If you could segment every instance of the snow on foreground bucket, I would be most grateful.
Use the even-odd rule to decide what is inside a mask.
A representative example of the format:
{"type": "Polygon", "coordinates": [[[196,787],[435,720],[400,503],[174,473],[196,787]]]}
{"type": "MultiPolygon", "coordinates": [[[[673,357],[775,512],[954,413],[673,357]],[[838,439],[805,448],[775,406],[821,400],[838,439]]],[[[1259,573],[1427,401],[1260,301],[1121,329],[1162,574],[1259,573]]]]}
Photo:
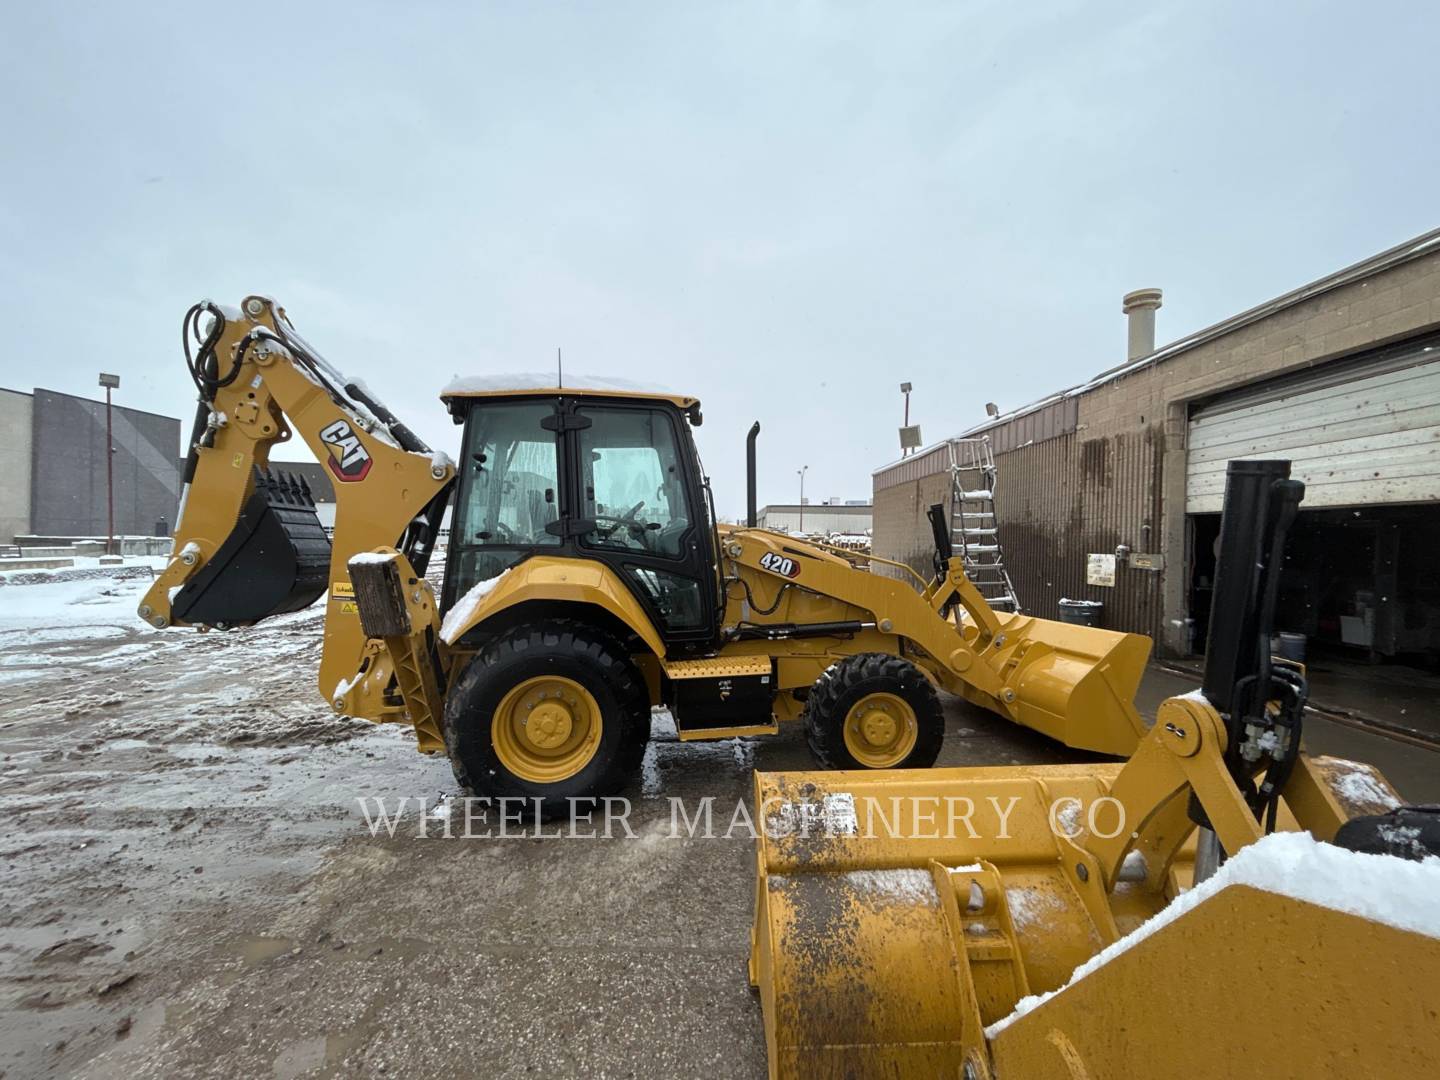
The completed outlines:
{"type": "Polygon", "coordinates": [[[1066,986],[1045,994],[1029,996],[1019,1001],[1013,1013],[984,1029],[987,1038],[995,1038],[1013,1022],[1095,972],[1227,887],[1243,885],[1440,940],[1440,857],[1413,862],[1389,856],[1353,852],[1315,840],[1305,833],[1275,833],[1240,851],[1205,882],[1179,896],[1162,911],[1076,969],[1066,986]]]}

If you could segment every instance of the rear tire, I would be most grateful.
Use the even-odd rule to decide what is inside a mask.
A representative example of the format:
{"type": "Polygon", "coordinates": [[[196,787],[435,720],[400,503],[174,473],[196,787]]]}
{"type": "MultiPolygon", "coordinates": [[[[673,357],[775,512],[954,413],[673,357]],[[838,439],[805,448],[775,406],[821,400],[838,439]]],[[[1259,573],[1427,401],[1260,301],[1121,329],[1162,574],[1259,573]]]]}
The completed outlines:
{"type": "Polygon", "coordinates": [[[903,658],[883,653],[865,653],[843,658],[825,672],[810,691],[803,717],[810,749],[817,762],[825,769],[927,768],[934,764],[943,743],[944,720],[938,696],[932,684],[918,667],[903,658]]]}
{"type": "MultiPolygon", "coordinates": [[[[466,667],[447,696],[444,725],[446,746],[458,784],[469,795],[494,799],[539,799],[542,818],[569,816],[573,800],[593,801],[619,793],[637,772],[649,734],[649,702],[643,681],[618,640],[582,623],[556,620],[516,627],[485,645],[466,667]]],[[[534,814],[532,801],[522,808],[526,818],[534,814]]],[[[515,813],[519,803],[506,808],[515,813]]]]}

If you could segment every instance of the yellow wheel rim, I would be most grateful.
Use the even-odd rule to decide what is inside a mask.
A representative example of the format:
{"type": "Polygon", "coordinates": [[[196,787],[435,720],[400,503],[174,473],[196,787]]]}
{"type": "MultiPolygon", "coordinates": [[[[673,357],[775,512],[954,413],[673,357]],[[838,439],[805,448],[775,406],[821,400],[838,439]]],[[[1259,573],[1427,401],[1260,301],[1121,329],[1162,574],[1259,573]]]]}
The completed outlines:
{"type": "Polygon", "coordinates": [[[865,696],[852,707],[845,719],[844,739],[847,750],[856,761],[866,768],[894,768],[906,759],[915,747],[918,736],[918,723],[914,709],[902,698],[896,695],[882,692],[865,696]]]}
{"type": "Polygon", "coordinates": [[[598,747],[603,727],[600,710],[592,694],[576,681],[558,676],[540,676],[520,682],[506,694],[492,717],[492,742],[501,764],[516,777],[534,783],[547,784],[558,783],[576,775],[592,760],[598,747]]]}

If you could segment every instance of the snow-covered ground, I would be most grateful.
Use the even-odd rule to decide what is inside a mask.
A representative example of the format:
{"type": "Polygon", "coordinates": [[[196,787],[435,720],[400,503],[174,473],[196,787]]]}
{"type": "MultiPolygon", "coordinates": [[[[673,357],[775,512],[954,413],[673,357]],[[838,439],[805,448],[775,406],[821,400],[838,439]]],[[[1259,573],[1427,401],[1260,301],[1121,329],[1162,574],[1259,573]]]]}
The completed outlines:
{"type": "Polygon", "coordinates": [[[432,844],[369,834],[356,799],[409,798],[435,806],[456,792],[448,761],[416,754],[409,729],[334,716],[316,685],[324,604],[228,633],[152,629],[134,611],[153,577],[142,576],[0,584],[0,914],[0,1074],[22,1076],[376,1074],[562,1074],[580,1052],[603,1074],[747,1076],[763,1068],[763,1035],[743,978],[753,855],[747,842],[712,851],[658,841],[669,821],[665,793],[690,789],[738,797],[748,790],[750,753],[745,744],[682,746],[662,716],[633,797],[641,843],[605,847],[554,842],[432,844]],[[587,909],[595,918],[552,922],[534,912],[587,909]],[[696,948],[696,912],[707,909],[706,942],[696,948]],[[473,994],[489,1002],[484,1025],[474,1023],[473,994]],[[576,995],[576,976],[605,984],[576,995]],[[549,1015],[571,1033],[543,1033],[549,1015]]]}

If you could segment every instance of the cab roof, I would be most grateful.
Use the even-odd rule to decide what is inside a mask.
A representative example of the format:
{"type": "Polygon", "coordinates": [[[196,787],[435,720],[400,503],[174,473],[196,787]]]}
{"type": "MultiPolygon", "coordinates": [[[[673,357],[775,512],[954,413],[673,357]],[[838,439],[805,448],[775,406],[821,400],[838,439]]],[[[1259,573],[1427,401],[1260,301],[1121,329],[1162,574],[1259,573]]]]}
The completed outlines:
{"type": "Polygon", "coordinates": [[[668,402],[685,412],[694,424],[698,424],[700,400],[690,395],[678,395],[619,379],[574,375],[575,385],[557,386],[554,375],[517,374],[488,376],[462,376],[454,378],[441,392],[440,396],[452,413],[456,411],[452,403],[458,399],[551,396],[584,397],[668,402]]]}

